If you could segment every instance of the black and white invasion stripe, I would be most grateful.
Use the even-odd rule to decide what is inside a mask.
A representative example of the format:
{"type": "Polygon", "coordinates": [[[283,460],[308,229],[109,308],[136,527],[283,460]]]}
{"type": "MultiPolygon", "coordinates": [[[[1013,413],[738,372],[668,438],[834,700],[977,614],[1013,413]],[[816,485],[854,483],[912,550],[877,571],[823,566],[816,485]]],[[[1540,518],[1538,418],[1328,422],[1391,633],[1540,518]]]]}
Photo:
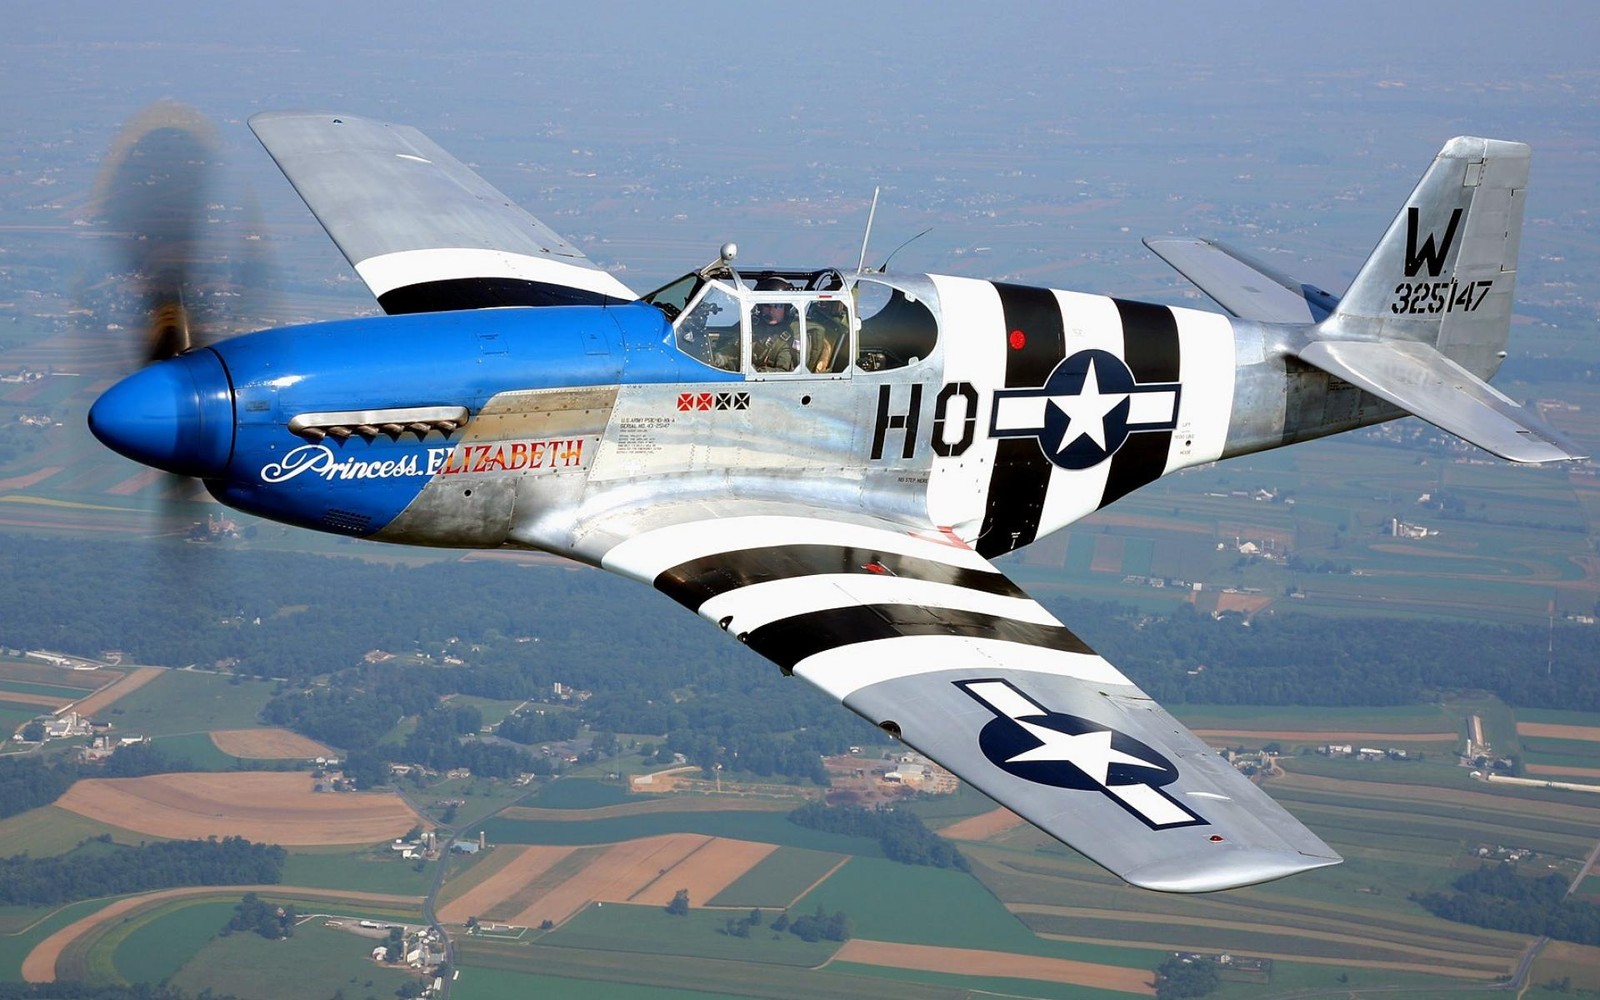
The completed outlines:
{"type": "Polygon", "coordinates": [[[657,589],[731,633],[787,672],[798,673],[842,699],[851,691],[885,679],[956,667],[1009,665],[1119,683],[1127,681],[1051,615],[973,551],[942,536],[928,537],[885,528],[788,516],[754,515],[682,524],[651,531],[617,545],[603,560],[604,567],[653,584],[657,589]]]}
{"type": "MultiPolygon", "coordinates": [[[[1031,543],[1038,536],[1047,493],[1057,470],[1035,438],[1007,438],[998,441],[987,490],[986,509],[975,547],[985,556],[994,557],[1031,543]]],[[[1058,293],[1049,290],[994,282],[1004,316],[1003,327],[994,333],[1005,356],[1004,389],[1043,387],[1052,371],[1072,351],[1065,333],[1067,322],[1058,293]]],[[[1109,345],[1125,360],[1137,383],[1179,382],[1181,369],[1178,321],[1171,307],[1112,299],[1120,329],[1120,343],[1109,345]]],[[[1163,475],[1173,440],[1171,430],[1131,433],[1110,460],[1097,501],[1090,509],[1098,509],[1163,475]]]]}

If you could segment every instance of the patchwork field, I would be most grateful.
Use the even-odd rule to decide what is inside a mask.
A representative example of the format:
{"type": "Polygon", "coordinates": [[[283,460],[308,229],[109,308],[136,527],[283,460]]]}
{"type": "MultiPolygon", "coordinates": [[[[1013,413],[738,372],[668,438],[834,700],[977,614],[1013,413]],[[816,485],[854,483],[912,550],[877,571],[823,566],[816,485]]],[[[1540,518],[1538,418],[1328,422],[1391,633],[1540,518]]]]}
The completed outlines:
{"type": "Polygon", "coordinates": [[[163,668],[153,667],[137,667],[119,679],[79,702],[74,708],[80,715],[92,717],[103,712],[116,702],[156,679],[166,672],[163,668]]]}
{"type": "Polygon", "coordinates": [[[836,961],[973,976],[1005,977],[1073,984],[1133,994],[1154,995],[1153,976],[1147,971],[1101,964],[962,948],[945,948],[857,939],[846,942],[834,956],[836,961]]]}
{"type": "Polygon", "coordinates": [[[272,893],[277,898],[293,897],[366,903],[380,906],[407,909],[416,906],[416,898],[381,894],[367,894],[274,885],[226,887],[185,887],[121,898],[56,931],[33,948],[22,964],[22,979],[31,982],[53,982],[61,972],[57,965],[69,948],[86,946],[90,939],[117,924],[126,922],[136,913],[157,908],[175,900],[225,896],[235,899],[246,892],[272,893]]]}
{"type": "Polygon", "coordinates": [[[210,736],[217,748],[227,754],[244,759],[313,759],[317,757],[337,756],[331,749],[316,741],[285,729],[269,728],[213,731],[210,736]]]}
{"type": "Polygon", "coordinates": [[[1516,727],[1519,735],[1594,742],[1600,741],[1600,726],[1569,725],[1533,722],[1518,722],[1516,727]]]}
{"type": "Polygon", "coordinates": [[[470,917],[532,928],[547,920],[559,925],[592,902],[633,903],[664,907],[681,888],[688,891],[692,906],[702,906],[776,850],[774,845],[689,834],[670,834],[595,848],[502,846],[478,865],[490,865],[490,874],[447,888],[439,919],[459,923],[470,917]]]}
{"type": "Polygon", "coordinates": [[[944,837],[955,840],[970,841],[986,840],[1010,830],[1022,824],[1024,819],[1004,807],[998,807],[988,812],[961,820],[941,828],[938,832],[944,837]]]}
{"type": "Polygon", "coordinates": [[[161,837],[180,838],[242,836],[251,840],[288,846],[305,845],[371,843],[401,835],[420,819],[399,797],[388,793],[316,793],[305,773],[169,773],[134,779],[86,779],[76,782],[56,805],[102,823],[161,837]]]}

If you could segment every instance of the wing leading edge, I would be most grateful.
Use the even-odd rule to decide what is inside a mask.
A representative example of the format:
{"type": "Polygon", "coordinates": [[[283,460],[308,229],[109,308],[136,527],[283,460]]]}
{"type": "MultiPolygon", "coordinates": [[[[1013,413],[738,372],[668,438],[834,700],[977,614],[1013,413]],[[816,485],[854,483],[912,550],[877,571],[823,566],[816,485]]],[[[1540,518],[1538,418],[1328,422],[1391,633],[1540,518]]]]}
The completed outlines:
{"type": "Polygon", "coordinates": [[[601,562],[606,568],[651,584],[791,672],[816,685],[1028,820],[1135,886],[1171,892],[1204,892],[1253,884],[1339,862],[1337,854],[1172,717],[981,556],[938,533],[919,534],[888,524],[849,523],[796,515],[767,514],[697,520],[646,531],[617,544],[601,562]]]}
{"type": "Polygon", "coordinates": [[[271,111],[253,116],[248,125],[388,314],[503,306],[580,305],[630,301],[637,297],[627,287],[416,129],[352,116],[271,111]]]}

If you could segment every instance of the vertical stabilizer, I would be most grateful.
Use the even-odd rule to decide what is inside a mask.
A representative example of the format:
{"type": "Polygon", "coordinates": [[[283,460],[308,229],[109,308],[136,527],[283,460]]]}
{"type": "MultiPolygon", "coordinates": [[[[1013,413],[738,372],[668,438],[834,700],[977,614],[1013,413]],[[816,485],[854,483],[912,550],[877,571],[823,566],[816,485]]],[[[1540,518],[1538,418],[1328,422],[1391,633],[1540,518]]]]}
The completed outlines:
{"type": "Polygon", "coordinates": [[[1530,151],[1526,144],[1473,137],[1449,139],[1406,202],[1332,314],[1323,325],[1323,334],[1329,338],[1370,337],[1426,343],[1481,378],[1495,372],[1508,337],[1530,151]]]}

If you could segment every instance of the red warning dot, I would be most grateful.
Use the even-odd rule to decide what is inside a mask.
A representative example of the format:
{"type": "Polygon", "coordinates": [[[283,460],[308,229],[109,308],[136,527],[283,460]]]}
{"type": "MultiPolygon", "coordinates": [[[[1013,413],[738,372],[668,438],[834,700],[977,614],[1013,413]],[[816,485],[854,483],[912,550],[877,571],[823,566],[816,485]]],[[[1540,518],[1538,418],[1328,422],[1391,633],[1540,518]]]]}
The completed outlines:
{"type": "Polygon", "coordinates": [[[867,572],[875,574],[884,574],[888,573],[888,569],[880,563],[875,562],[867,564],[863,567],[867,572]]]}
{"type": "Polygon", "coordinates": [[[1008,340],[1010,347],[1014,350],[1021,350],[1026,344],[1026,335],[1021,329],[1015,329],[1010,332],[1008,340]]]}
{"type": "Polygon", "coordinates": [[[1220,843],[1224,841],[1224,839],[1222,836],[1213,834],[1207,839],[1213,843],[1220,843]]]}

